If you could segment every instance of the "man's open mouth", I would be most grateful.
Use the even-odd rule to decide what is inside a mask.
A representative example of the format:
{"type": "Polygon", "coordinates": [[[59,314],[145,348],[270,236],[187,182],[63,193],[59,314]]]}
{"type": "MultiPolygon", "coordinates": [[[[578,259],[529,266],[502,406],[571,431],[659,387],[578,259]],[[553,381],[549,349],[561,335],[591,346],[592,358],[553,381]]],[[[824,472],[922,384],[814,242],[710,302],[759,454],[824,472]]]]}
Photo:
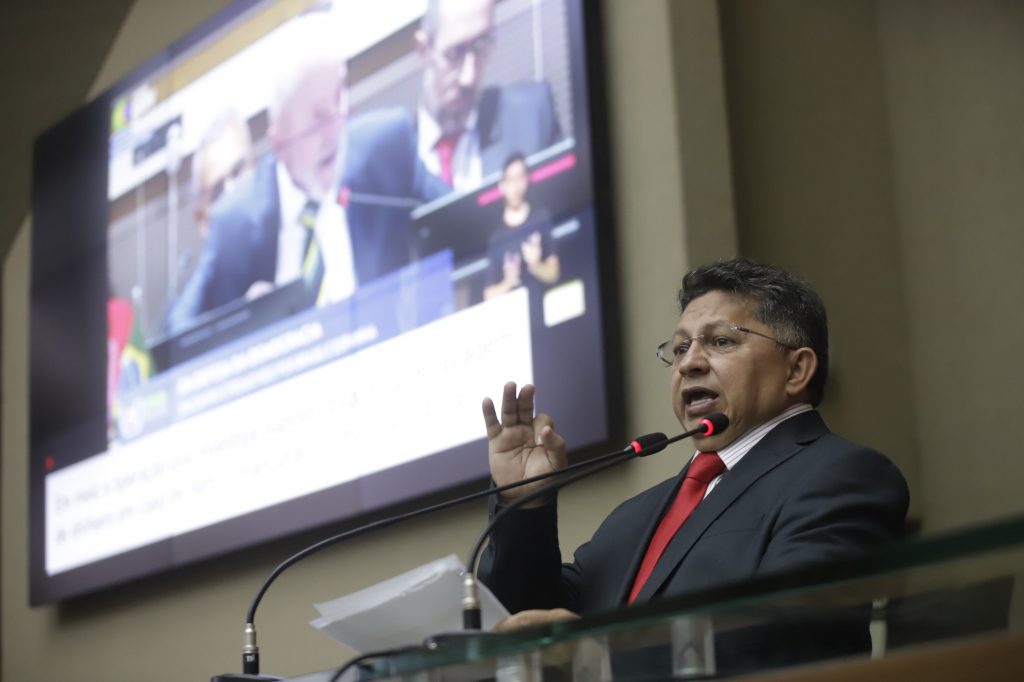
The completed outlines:
{"type": "Polygon", "coordinates": [[[684,390],[683,395],[683,401],[685,406],[689,409],[698,409],[702,407],[711,405],[718,398],[718,394],[708,389],[702,388],[694,388],[684,390]]]}

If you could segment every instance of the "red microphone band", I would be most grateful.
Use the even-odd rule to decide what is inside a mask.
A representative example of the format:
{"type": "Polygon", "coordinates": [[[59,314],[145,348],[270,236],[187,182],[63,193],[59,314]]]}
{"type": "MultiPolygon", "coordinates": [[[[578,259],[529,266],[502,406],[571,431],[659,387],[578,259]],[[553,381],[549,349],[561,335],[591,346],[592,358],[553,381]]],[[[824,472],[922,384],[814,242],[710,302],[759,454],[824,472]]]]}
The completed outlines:
{"type": "Polygon", "coordinates": [[[646,455],[653,454],[662,450],[669,442],[664,433],[657,432],[648,434],[638,437],[631,442],[629,446],[636,455],[646,455]]]}
{"type": "Polygon", "coordinates": [[[721,413],[713,413],[698,422],[698,427],[668,439],[664,433],[651,433],[636,438],[623,450],[624,454],[631,449],[634,455],[642,457],[658,453],[668,445],[682,439],[697,435],[708,436],[725,430],[729,424],[728,417],[721,413]]]}
{"type": "Polygon", "coordinates": [[[715,427],[712,421],[708,418],[704,418],[699,422],[701,426],[705,427],[702,432],[702,435],[707,436],[711,435],[715,433],[715,427]]]}
{"type": "Polygon", "coordinates": [[[711,413],[705,418],[700,420],[698,428],[703,436],[709,436],[724,431],[729,425],[729,419],[724,413],[711,413]]]}

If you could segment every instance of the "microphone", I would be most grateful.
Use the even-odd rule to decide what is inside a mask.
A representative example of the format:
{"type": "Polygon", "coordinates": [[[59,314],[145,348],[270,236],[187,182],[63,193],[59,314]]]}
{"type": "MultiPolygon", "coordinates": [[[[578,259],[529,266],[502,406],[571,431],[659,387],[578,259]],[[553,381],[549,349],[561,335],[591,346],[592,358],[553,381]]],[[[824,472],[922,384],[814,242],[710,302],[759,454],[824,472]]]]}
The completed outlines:
{"type": "MultiPolygon", "coordinates": [[[[603,456],[600,463],[581,472],[522,496],[513,500],[496,513],[476,540],[467,560],[463,585],[464,595],[462,602],[463,614],[463,626],[465,630],[481,629],[481,617],[476,578],[477,563],[484,543],[498,523],[510,512],[543,495],[559,489],[599,471],[610,468],[634,456],[643,457],[659,452],[672,443],[694,436],[708,436],[726,430],[730,421],[724,413],[714,413],[700,420],[696,428],[669,438],[659,433],[640,437],[615,456],[603,456]]],[[[557,471],[565,472],[569,467],[557,471]]]]}
{"type": "Polygon", "coordinates": [[[670,442],[686,436],[678,436],[670,440],[662,433],[651,433],[639,437],[620,450],[545,473],[500,486],[493,487],[434,505],[380,520],[331,536],[300,551],[285,560],[272,571],[258,590],[248,610],[244,629],[243,664],[243,674],[228,673],[212,677],[210,682],[232,682],[266,680],[277,680],[281,678],[259,675],[259,649],[256,642],[255,613],[260,602],[272,583],[287,569],[299,561],[321,550],[343,541],[370,531],[387,527],[402,521],[445,509],[464,503],[581,469],[586,469],[611,460],[615,463],[633,457],[642,457],[660,451],[670,442]]]}
{"type": "Polygon", "coordinates": [[[421,206],[424,202],[412,197],[395,196],[358,192],[348,192],[346,198],[347,205],[358,204],[380,207],[396,208],[412,210],[421,206]]]}

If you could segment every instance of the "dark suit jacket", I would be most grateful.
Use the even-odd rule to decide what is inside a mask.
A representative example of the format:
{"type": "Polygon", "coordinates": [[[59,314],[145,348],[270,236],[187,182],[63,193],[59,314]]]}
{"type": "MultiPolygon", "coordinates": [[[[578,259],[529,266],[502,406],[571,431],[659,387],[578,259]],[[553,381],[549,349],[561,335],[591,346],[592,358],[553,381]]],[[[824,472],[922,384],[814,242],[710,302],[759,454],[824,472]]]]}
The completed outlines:
{"type": "Polygon", "coordinates": [[[419,159],[414,124],[407,110],[396,108],[368,112],[350,121],[348,128],[348,147],[342,181],[352,246],[358,281],[364,283],[393,271],[409,263],[413,244],[413,236],[410,216],[411,210],[420,204],[437,198],[451,190],[448,186],[427,171],[419,159]]]}
{"type": "MultiPolygon", "coordinates": [[[[898,469],[883,455],[830,433],[817,411],[787,419],[762,439],[720,482],[697,508],[672,540],[637,599],[637,604],[665,595],[687,592],[835,558],[897,538],[901,532],[909,500],[908,488],[898,469]]],[[[624,604],[647,544],[685,475],[685,466],[680,475],[653,487],[618,506],[599,527],[590,541],[579,548],[572,563],[561,565],[554,504],[517,512],[497,526],[479,567],[481,578],[512,612],[530,608],[563,607],[584,614],[613,609],[624,604]]]]}
{"type": "Polygon", "coordinates": [[[498,87],[488,87],[481,92],[477,110],[477,127],[479,135],[482,170],[484,175],[501,171],[508,157],[514,152],[529,155],[546,148],[561,139],[562,133],[556,116],[549,86],[545,81],[516,83],[498,87]]]}
{"type": "Polygon", "coordinates": [[[260,281],[274,282],[276,266],[280,213],[275,156],[268,153],[261,159],[253,173],[232,191],[222,196],[211,210],[209,237],[202,250],[194,271],[168,312],[166,326],[169,332],[176,333],[190,327],[198,315],[242,297],[253,283],[260,281]]]}
{"type": "MultiPolygon", "coordinates": [[[[398,269],[410,262],[411,232],[410,212],[415,206],[443,195],[449,188],[428,173],[418,159],[413,129],[408,114],[398,109],[367,113],[348,122],[345,161],[338,198],[345,206],[357,283],[361,285],[398,269]]],[[[189,328],[199,314],[241,298],[255,281],[275,281],[280,209],[274,154],[264,155],[253,174],[214,205],[210,222],[210,236],[201,253],[195,270],[169,311],[166,325],[171,334],[189,328]]]]}

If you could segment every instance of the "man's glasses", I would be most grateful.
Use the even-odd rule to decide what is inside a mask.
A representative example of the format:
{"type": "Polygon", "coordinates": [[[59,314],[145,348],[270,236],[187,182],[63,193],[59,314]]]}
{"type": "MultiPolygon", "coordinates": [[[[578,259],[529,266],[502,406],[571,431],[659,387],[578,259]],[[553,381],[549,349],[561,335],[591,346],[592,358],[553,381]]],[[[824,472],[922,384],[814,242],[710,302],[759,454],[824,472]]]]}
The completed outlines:
{"type": "Polygon", "coordinates": [[[208,187],[207,190],[210,204],[216,202],[229,186],[239,179],[243,173],[247,170],[248,164],[247,160],[241,159],[235,163],[226,175],[208,187]]]}
{"type": "Polygon", "coordinates": [[[743,344],[743,335],[750,334],[767,339],[786,349],[794,350],[794,347],[766,334],[752,330],[746,327],[734,325],[711,331],[705,334],[679,339],[673,339],[660,344],[657,348],[657,356],[663,365],[669,367],[675,366],[688,353],[695,343],[699,342],[702,348],[711,355],[726,355],[738,349],[743,344]]]}
{"type": "Polygon", "coordinates": [[[437,53],[446,63],[452,66],[457,66],[462,65],[469,54],[473,54],[478,59],[488,53],[492,47],[494,42],[494,37],[492,33],[486,33],[475,38],[449,47],[437,53]]]}

